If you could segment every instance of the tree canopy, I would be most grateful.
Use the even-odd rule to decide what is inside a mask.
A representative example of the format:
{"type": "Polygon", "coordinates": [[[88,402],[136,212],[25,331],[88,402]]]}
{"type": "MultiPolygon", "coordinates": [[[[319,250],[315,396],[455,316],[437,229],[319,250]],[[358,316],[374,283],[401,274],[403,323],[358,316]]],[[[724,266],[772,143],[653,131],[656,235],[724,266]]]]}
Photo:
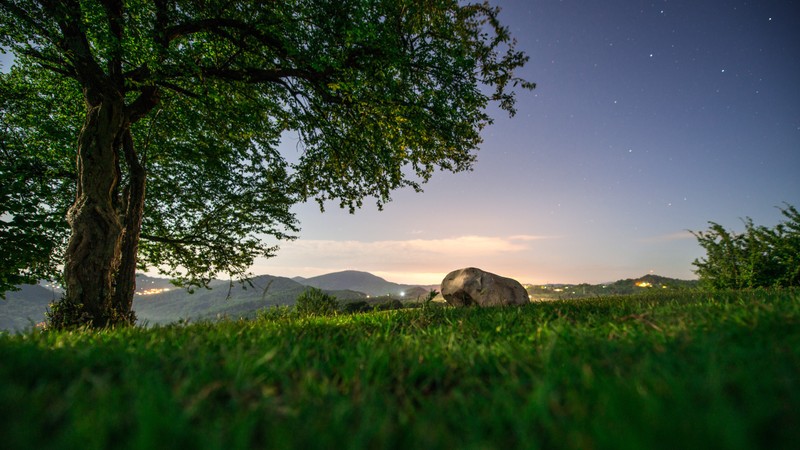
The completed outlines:
{"type": "Polygon", "coordinates": [[[133,268],[155,268],[185,284],[200,286],[219,273],[243,277],[256,256],[273,256],[278,240],[293,238],[299,226],[289,207],[301,201],[334,202],[352,211],[372,197],[381,207],[398,187],[420,188],[438,168],[456,172],[472,168],[482,128],[493,121],[486,111],[490,101],[514,115],[515,87],[529,89],[535,86],[513,74],[528,61],[498,19],[498,9],[487,4],[461,4],[455,0],[291,0],[280,2],[210,1],[0,1],[0,45],[14,52],[15,64],[0,77],[0,252],[10,256],[0,267],[0,292],[20,283],[64,277],[67,289],[66,302],[91,309],[88,321],[97,324],[116,320],[102,311],[118,308],[121,315],[129,314],[129,302],[115,303],[114,295],[132,296],[133,268]],[[278,144],[286,135],[298,135],[300,146],[296,155],[280,154],[278,144]]]}

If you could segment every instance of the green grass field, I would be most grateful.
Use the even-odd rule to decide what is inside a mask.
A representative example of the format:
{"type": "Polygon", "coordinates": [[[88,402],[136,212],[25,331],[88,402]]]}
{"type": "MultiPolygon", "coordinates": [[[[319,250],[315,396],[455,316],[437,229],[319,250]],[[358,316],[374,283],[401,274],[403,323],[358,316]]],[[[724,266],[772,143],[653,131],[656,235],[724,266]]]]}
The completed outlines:
{"type": "Polygon", "coordinates": [[[301,318],[285,313],[266,314],[258,320],[85,332],[31,332],[20,335],[0,335],[0,448],[37,448],[221,448],[457,448],[704,449],[797,448],[800,443],[800,291],[700,293],[605,298],[538,303],[520,308],[456,309],[438,306],[346,316],[301,318]]]}

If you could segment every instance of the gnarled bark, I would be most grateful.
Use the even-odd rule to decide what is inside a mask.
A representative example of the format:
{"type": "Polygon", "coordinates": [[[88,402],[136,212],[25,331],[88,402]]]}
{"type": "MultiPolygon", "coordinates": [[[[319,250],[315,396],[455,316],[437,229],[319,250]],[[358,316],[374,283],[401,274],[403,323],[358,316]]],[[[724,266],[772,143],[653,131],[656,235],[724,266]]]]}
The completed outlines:
{"type": "Polygon", "coordinates": [[[78,180],[76,201],[68,211],[67,219],[72,231],[66,254],[64,273],[66,292],[65,301],[73,312],[78,310],[80,317],[66,318],[62,326],[88,324],[97,327],[116,322],[112,301],[115,274],[119,266],[121,237],[123,227],[115,206],[115,194],[119,181],[118,158],[115,143],[125,124],[123,99],[106,98],[95,105],[89,105],[84,125],[80,133],[77,155],[78,180]]]}
{"type": "Polygon", "coordinates": [[[115,291],[112,303],[113,309],[121,314],[127,314],[127,318],[120,318],[132,322],[136,319],[131,309],[136,286],[135,274],[137,262],[138,246],[140,237],[144,206],[145,192],[145,171],[135,154],[133,142],[129,127],[123,132],[122,141],[122,147],[129,173],[129,184],[124,194],[125,200],[125,208],[124,227],[120,249],[120,262],[115,285],[115,291]]]}

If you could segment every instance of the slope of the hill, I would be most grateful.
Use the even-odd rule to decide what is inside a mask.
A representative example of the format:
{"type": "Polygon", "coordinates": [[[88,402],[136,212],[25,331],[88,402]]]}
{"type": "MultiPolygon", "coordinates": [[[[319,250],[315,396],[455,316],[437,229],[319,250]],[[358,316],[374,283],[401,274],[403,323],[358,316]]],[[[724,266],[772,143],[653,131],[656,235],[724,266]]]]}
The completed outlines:
{"type": "Polygon", "coordinates": [[[349,270],[332,273],[309,278],[296,278],[294,279],[308,286],[329,290],[338,290],[347,289],[364,293],[371,296],[390,296],[395,297],[416,298],[417,294],[425,295],[418,286],[400,284],[387,281],[382,278],[367,272],[349,270]]]}
{"type": "Polygon", "coordinates": [[[40,285],[22,285],[18,291],[13,291],[7,292],[5,300],[0,299],[0,330],[15,331],[19,331],[30,328],[36,324],[42,322],[45,317],[45,312],[50,302],[56,299],[60,294],[40,285]]]}
{"type": "MultiPolygon", "coordinates": [[[[249,283],[214,281],[208,289],[197,289],[192,294],[183,289],[176,289],[154,295],[136,295],[133,307],[141,323],[166,323],[183,320],[212,319],[225,316],[233,318],[254,316],[256,310],[267,307],[294,305],[297,296],[309,288],[288,278],[264,275],[252,278],[249,283]]],[[[364,298],[364,294],[346,290],[333,290],[329,293],[343,300],[364,298]]]]}

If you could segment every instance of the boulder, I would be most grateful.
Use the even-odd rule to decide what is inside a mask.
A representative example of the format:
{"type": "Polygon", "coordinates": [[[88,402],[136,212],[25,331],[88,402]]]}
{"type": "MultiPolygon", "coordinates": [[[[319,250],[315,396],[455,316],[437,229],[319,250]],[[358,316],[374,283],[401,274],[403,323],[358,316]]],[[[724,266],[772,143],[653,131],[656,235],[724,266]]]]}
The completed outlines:
{"type": "Polygon", "coordinates": [[[517,305],[530,303],[528,293],[518,281],[471,267],[457,270],[449,273],[442,282],[441,293],[448,304],[455,306],[469,306],[474,305],[483,306],[517,305]]]}

